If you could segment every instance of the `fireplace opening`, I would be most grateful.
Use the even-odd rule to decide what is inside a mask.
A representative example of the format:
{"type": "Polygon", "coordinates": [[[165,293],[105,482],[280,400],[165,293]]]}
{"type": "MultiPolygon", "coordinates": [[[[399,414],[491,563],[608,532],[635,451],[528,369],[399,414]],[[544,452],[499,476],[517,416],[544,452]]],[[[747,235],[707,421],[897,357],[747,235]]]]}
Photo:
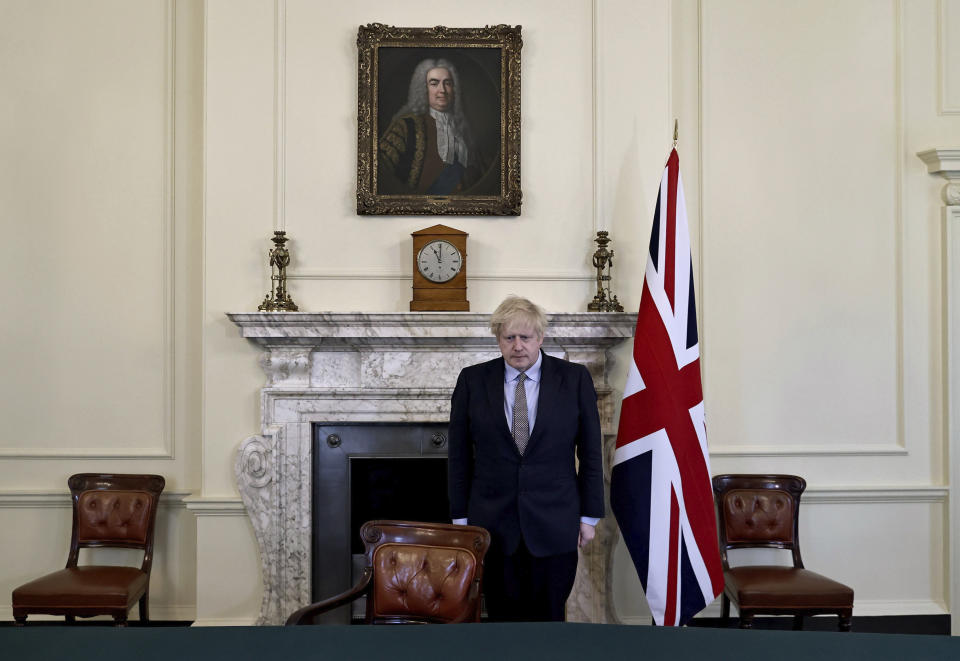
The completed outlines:
{"type": "MultiPolygon", "coordinates": [[[[397,519],[436,522],[449,522],[449,509],[447,491],[447,423],[314,423],[312,437],[312,599],[316,601],[334,596],[350,588],[356,583],[365,564],[364,546],[358,532],[364,522],[376,519],[397,519]]],[[[350,608],[345,607],[316,618],[318,623],[348,623],[363,617],[365,605],[360,599],[350,608]]]]}
{"type": "Polygon", "coordinates": [[[364,554],[365,548],[359,533],[361,526],[368,521],[378,519],[394,519],[433,522],[449,522],[449,507],[447,495],[447,461],[445,457],[353,457],[349,463],[351,521],[350,526],[351,551],[353,555],[364,554]]]}

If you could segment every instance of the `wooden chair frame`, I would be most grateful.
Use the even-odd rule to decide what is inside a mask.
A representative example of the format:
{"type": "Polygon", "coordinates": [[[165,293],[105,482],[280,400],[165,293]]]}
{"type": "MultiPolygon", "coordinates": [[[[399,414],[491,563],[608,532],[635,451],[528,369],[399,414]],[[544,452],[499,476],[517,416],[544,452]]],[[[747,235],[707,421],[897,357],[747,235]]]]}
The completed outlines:
{"type": "MultiPolygon", "coordinates": [[[[712,482],[718,515],[719,542],[724,573],[731,571],[727,553],[729,549],[758,548],[785,549],[791,552],[794,569],[805,570],[799,543],[799,510],[801,496],[806,487],[806,481],[800,476],[772,474],[727,474],[714,476],[712,482]],[[728,540],[727,524],[724,506],[726,494],[738,490],[777,490],[788,494],[792,501],[792,534],[790,540],[758,540],[747,542],[732,542],[728,540]]],[[[849,608],[743,608],[737,603],[740,616],[740,628],[751,628],[756,614],[793,615],[793,630],[803,629],[803,617],[821,614],[835,614],[839,617],[838,628],[842,631],[849,631],[851,627],[852,601],[849,608]]],[[[723,592],[721,606],[721,616],[725,627],[729,621],[731,600],[736,603],[736,596],[728,585],[723,592]]]]}
{"type": "MultiPolygon", "coordinates": [[[[70,547],[65,569],[73,569],[78,567],[80,548],[123,548],[138,549],[144,552],[140,569],[147,577],[146,586],[138,601],[140,621],[149,621],[149,588],[153,557],[155,525],[160,495],[165,485],[165,479],[158,475],[81,473],[72,475],[68,480],[72,503],[72,527],[70,547]],[[118,491],[142,491],[148,495],[151,510],[148,516],[145,542],[109,540],[79,540],[79,502],[82,494],[91,491],[118,491]]],[[[89,617],[97,615],[111,615],[118,626],[125,626],[128,616],[127,609],[104,606],[87,606],[81,607],[52,604],[48,606],[13,607],[13,614],[17,625],[23,626],[29,614],[64,615],[67,623],[74,623],[76,617],[89,617]]]]}

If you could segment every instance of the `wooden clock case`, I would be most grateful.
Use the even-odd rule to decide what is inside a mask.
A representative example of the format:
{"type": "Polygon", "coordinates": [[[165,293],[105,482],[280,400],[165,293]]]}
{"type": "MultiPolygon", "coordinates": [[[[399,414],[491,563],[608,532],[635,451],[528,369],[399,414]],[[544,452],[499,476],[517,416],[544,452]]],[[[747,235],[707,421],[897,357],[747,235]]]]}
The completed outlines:
{"type": "Polygon", "coordinates": [[[412,259],[413,263],[413,298],[410,302],[410,311],[470,311],[469,302],[466,297],[467,293],[467,233],[439,224],[412,233],[413,243],[412,259]],[[416,261],[422,248],[429,243],[439,239],[447,241],[459,250],[462,258],[462,268],[451,280],[442,283],[432,282],[421,274],[416,261]]]}

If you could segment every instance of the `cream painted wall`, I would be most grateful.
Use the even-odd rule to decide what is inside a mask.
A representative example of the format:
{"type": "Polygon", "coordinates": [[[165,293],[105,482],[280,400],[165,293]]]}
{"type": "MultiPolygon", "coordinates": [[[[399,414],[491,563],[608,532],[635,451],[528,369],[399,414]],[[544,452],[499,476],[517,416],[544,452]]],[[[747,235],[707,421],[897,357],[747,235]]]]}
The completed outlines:
{"type": "MultiPolygon", "coordinates": [[[[334,17],[326,5],[305,0],[287,0],[286,61],[286,228],[294,239],[297,261],[291,268],[300,300],[307,309],[385,311],[409,310],[411,232],[433,225],[436,219],[420,217],[358,217],[356,213],[356,27],[374,21],[397,25],[432,25],[437,19],[435,7],[425,4],[419,7],[388,2],[367,2],[340,9],[334,17]],[[349,94],[331,94],[331,90],[350,90],[349,94]],[[379,281],[361,280],[372,273],[379,281]]],[[[507,292],[532,292],[551,310],[585,309],[584,296],[591,291],[589,257],[592,252],[592,183],[591,5],[581,0],[513,2],[500,1],[463,5],[443,18],[451,27],[504,23],[524,26],[521,75],[523,208],[520,218],[449,218],[444,222],[469,233],[470,281],[469,297],[474,311],[492,310],[507,292]]]]}
{"type": "MultiPolygon", "coordinates": [[[[603,39],[605,23],[599,22],[599,122],[603,202],[614,238],[647,234],[657,179],[635,161],[663,164],[672,117],[680,118],[680,155],[690,217],[696,276],[712,472],[794,472],[809,479],[802,524],[807,564],[854,586],[857,614],[946,613],[949,562],[943,432],[941,304],[942,288],[938,187],[914,154],[933,145],[957,144],[960,126],[949,104],[958,81],[950,38],[959,28],[956,3],[931,1],[771,3],[762,0],[669,2],[665,46],[644,37],[603,39]],[[667,95],[650,94],[659,84],[641,66],[642,85],[620,86],[651,54],[666,74],[667,95]],[[647,130],[661,133],[661,147],[637,150],[633,145],[647,130]],[[877,574],[897,578],[878,583],[877,574]]],[[[616,604],[626,621],[648,622],[637,579],[622,567],[630,561],[618,550],[616,604]]],[[[644,31],[650,7],[615,7],[617,22],[644,31]]],[[[633,266],[630,244],[619,243],[620,266],[633,266]]],[[[600,15],[614,6],[600,1],[600,15]]],[[[637,262],[646,245],[637,243],[637,262]]]]}
{"type": "MultiPolygon", "coordinates": [[[[196,533],[194,521],[182,501],[200,483],[199,272],[200,259],[202,5],[170,0],[89,0],[0,0],[0,87],[6,91],[0,112],[0,211],[5,239],[0,245],[4,276],[1,361],[4,431],[0,438],[0,529],[12,534],[0,535],[0,593],[8,595],[19,584],[64,565],[70,540],[70,512],[66,478],[75,471],[158,473],[166,477],[166,494],[159,512],[150,611],[159,619],[192,620],[195,616],[196,533]]],[[[102,550],[94,557],[109,564],[123,559],[102,550]]],[[[0,605],[0,619],[11,620],[9,600],[0,605]]]]}
{"type": "MultiPolygon", "coordinates": [[[[78,469],[162,472],[184,508],[162,510],[177,568],[164,568],[154,604],[210,624],[253,622],[261,597],[255,543],[233,484],[233,459],[240,440],[258,431],[259,352],[243,340],[223,313],[253,310],[270,286],[265,256],[275,226],[292,235],[291,294],[304,310],[401,311],[409,300],[409,234],[439,219],[355,216],[356,30],[361,23],[468,26],[498,23],[523,24],[522,78],[523,214],[518,218],[439,218],[470,233],[472,310],[490,311],[507,292],[527,294],[553,311],[583,310],[592,293],[591,239],[597,229],[610,229],[617,255],[614,288],[629,309],[637,307],[652,208],[675,117],[680,119],[680,154],[692,230],[713,472],[797,472],[811,482],[802,519],[807,565],[854,585],[858,614],[945,613],[948,559],[941,319],[941,227],[938,188],[914,153],[960,142],[960,83],[951,36],[960,33],[959,0],[856,0],[773,3],[762,0],[537,0],[437,7],[374,1],[336,7],[305,0],[143,0],[139,3],[0,0],[0,84],[23,92],[0,110],[0,166],[5,230],[4,272],[11,283],[2,298],[8,308],[30,311],[4,322],[3,367],[22,381],[4,380],[7,432],[0,439],[0,527],[24,526],[38,544],[45,535],[67,542],[66,508],[24,505],[24,492],[55,500],[68,474],[78,469]],[[103,364],[103,337],[124,357],[103,364]],[[356,262],[353,247],[363,247],[368,260],[356,262]],[[131,434],[126,415],[141,422],[131,434]]],[[[0,573],[0,590],[63,561],[4,537],[0,549],[17,570],[0,573]]],[[[638,582],[621,547],[615,567],[615,601],[625,622],[648,622],[638,582]]],[[[621,384],[628,350],[613,354],[621,384]]]]}
{"type": "Polygon", "coordinates": [[[172,338],[169,275],[172,271],[171,139],[170,106],[173,99],[171,68],[173,26],[167,3],[134,4],[104,1],[89,8],[75,3],[46,3],[45,12],[24,3],[7,3],[2,40],[12,52],[2,63],[4,89],[18,89],[17,103],[4,106],[2,123],[5,143],[2,177],[10,233],[3,243],[2,260],[19,282],[3,289],[2,306],[22,313],[3,317],[6,342],[22,349],[6,354],[1,398],[10,405],[5,417],[11,431],[0,440],[2,456],[79,456],[163,457],[172,454],[172,338]],[[93,348],[92,337],[111,344],[110,360],[93,348]],[[77,435],[77,428],[97,428],[96,435],[77,435]],[[122,314],[103,314],[120,304],[122,314]]]}
{"type": "MultiPolygon", "coordinates": [[[[206,157],[204,387],[204,473],[202,498],[191,507],[234,494],[233,461],[238,442],[257,431],[258,392],[264,380],[257,365],[258,352],[242,340],[223,312],[253,310],[270,286],[265,257],[273,227],[285,227],[292,238],[291,290],[302,310],[407,311],[410,298],[410,232],[439,222],[431,218],[360,218],[355,215],[356,83],[356,33],[358,25],[376,21],[400,25],[433,25],[438,20],[434,7],[372,2],[339,7],[335,13],[324,3],[290,0],[273,4],[255,0],[240,2],[211,0],[206,3],[206,157]],[[357,263],[358,252],[372,257],[357,263]]],[[[522,91],[523,215],[518,218],[456,218],[443,221],[470,233],[471,278],[469,294],[473,311],[491,310],[507,292],[528,294],[553,311],[583,310],[592,295],[593,188],[592,7],[585,1],[493,2],[448,10],[443,22],[448,25],[524,24],[522,91]]],[[[198,617],[202,624],[234,618],[236,600],[207,595],[198,598],[198,617]]],[[[222,565],[217,548],[198,548],[198,572],[216,584],[236,579],[222,565]]],[[[242,517],[233,530],[253,541],[242,517]]],[[[256,615],[259,595],[249,601],[256,615]]],[[[205,518],[198,518],[202,540],[205,518]]]]}
{"type": "Polygon", "coordinates": [[[699,183],[692,206],[700,229],[700,302],[706,400],[714,472],[795,472],[805,476],[811,486],[804,513],[807,564],[854,586],[857,614],[946,611],[948,548],[943,522],[946,512],[942,393],[940,205],[916,153],[931,144],[955,144],[960,136],[960,124],[943,114],[937,100],[939,2],[813,2],[787,5],[750,1],[701,3],[679,27],[698,53],[699,96],[689,99],[690,114],[697,116],[701,135],[695,146],[699,183]],[[876,531],[894,532],[904,543],[878,539],[876,531]],[[876,575],[898,577],[878,584],[876,575]]]}
{"type": "MultiPolygon", "coordinates": [[[[12,495],[8,493],[0,494],[0,519],[6,530],[18,532],[3,539],[4,569],[2,576],[4,594],[9,595],[14,588],[46,573],[62,569],[68,555],[71,526],[71,508],[69,492],[64,488],[61,493],[47,492],[12,495]]],[[[159,506],[155,534],[155,551],[150,583],[150,616],[152,620],[193,621],[196,611],[196,529],[193,517],[183,506],[184,492],[166,491],[159,506]]],[[[143,553],[131,550],[111,549],[83,549],[80,558],[80,564],[139,565],[143,553]]],[[[12,621],[11,603],[5,600],[0,607],[0,620],[12,621]]],[[[51,616],[30,616],[28,620],[59,619],[51,616]]],[[[134,608],[129,615],[131,620],[139,619],[138,609],[134,608]]]]}

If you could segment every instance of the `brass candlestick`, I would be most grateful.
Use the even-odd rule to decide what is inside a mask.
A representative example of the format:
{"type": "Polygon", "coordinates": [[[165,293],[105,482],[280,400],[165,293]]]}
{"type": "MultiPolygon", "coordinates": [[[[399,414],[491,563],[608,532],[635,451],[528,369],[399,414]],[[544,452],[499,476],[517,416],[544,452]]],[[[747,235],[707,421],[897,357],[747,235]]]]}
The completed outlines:
{"type": "Polygon", "coordinates": [[[275,246],[269,253],[269,262],[271,269],[271,291],[258,307],[258,311],[277,312],[288,312],[297,311],[298,307],[293,301],[286,289],[286,269],[290,261],[290,255],[284,244],[288,241],[285,231],[276,230],[272,239],[275,246]]]}
{"type": "Polygon", "coordinates": [[[595,240],[599,247],[594,253],[592,262],[597,271],[597,293],[593,299],[588,305],[588,311],[603,312],[624,312],[623,308],[616,296],[612,294],[610,287],[611,277],[610,273],[613,265],[614,252],[606,247],[610,242],[607,231],[598,231],[595,240]]]}

